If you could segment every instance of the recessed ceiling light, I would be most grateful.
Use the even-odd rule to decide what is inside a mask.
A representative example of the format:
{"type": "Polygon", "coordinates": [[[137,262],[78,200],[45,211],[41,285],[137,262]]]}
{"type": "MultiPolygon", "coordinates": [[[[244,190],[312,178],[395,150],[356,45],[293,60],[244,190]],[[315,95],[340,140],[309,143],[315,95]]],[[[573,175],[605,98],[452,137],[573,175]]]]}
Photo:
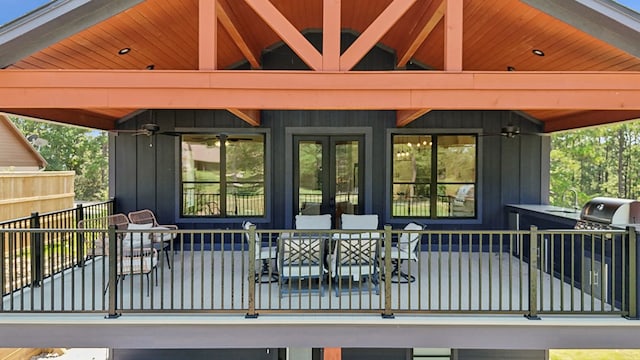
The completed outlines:
{"type": "Polygon", "coordinates": [[[509,71],[514,71],[516,70],[515,67],[511,66],[507,66],[506,70],[509,71]]]}
{"type": "Polygon", "coordinates": [[[147,66],[146,69],[149,70],[154,70],[155,66],[154,64],[151,64],[147,66]]]}
{"type": "Polygon", "coordinates": [[[124,55],[130,52],[131,50],[130,48],[126,47],[121,49],[118,52],[119,55],[124,55]]]}
{"type": "Polygon", "coordinates": [[[533,51],[532,49],[532,53],[538,56],[545,56],[544,52],[543,51],[538,49],[534,49],[533,51]]]}

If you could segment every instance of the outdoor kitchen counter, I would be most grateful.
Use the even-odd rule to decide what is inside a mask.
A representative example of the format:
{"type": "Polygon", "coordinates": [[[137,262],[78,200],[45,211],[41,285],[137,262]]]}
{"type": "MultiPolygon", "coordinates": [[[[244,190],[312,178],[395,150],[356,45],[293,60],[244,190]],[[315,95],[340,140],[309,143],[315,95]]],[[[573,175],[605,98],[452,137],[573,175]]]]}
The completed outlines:
{"type": "Polygon", "coordinates": [[[506,207],[509,229],[527,229],[533,225],[541,229],[564,229],[573,228],[580,219],[580,209],[577,210],[550,205],[530,204],[508,204],[506,207]]]}

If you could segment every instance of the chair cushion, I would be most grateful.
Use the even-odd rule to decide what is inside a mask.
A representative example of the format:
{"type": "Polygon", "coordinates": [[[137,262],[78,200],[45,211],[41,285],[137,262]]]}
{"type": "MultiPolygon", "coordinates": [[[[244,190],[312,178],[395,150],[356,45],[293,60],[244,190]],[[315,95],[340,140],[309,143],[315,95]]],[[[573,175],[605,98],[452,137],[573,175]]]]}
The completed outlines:
{"type": "MultiPolygon", "coordinates": [[[[417,233],[402,233],[398,241],[398,248],[400,252],[407,253],[413,251],[418,242],[420,238],[421,234],[417,233]]],[[[425,229],[422,225],[412,222],[407,224],[404,228],[404,230],[418,231],[425,229]]]]}
{"type": "MultiPolygon", "coordinates": [[[[123,248],[125,249],[133,247],[134,248],[138,248],[147,246],[151,246],[152,242],[150,238],[149,233],[137,232],[127,232],[123,240],[123,248]]],[[[130,223],[127,227],[128,230],[146,230],[152,228],[153,224],[136,224],[130,223]]]]}
{"type": "MultiPolygon", "coordinates": [[[[161,232],[157,233],[152,234],[154,241],[159,242],[169,241],[174,239],[176,237],[176,233],[166,232],[161,232]]],[[[154,230],[170,230],[169,228],[162,226],[156,226],[149,229],[154,230]]]]}
{"type": "Polygon", "coordinates": [[[346,214],[342,214],[341,220],[343,221],[341,225],[342,229],[356,230],[364,229],[369,230],[374,230],[378,228],[378,214],[368,215],[360,215],[346,214]]]}
{"type": "Polygon", "coordinates": [[[296,229],[322,230],[331,229],[331,214],[324,214],[320,215],[296,215],[295,218],[296,225],[296,229]]]}

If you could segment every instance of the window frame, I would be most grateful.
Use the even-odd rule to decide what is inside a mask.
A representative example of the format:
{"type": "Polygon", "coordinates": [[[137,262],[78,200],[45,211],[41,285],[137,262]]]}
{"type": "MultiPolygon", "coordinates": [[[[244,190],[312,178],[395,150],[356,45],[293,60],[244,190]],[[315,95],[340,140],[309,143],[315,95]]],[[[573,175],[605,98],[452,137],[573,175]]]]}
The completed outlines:
{"type": "MultiPolygon", "coordinates": [[[[482,144],[481,129],[437,129],[415,128],[405,128],[401,129],[388,129],[386,139],[387,144],[385,148],[387,169],[386,180],[386,213],[387,211],[386,221],[392,224],[402,224],[409,220],[413,219],[425,224],[433,223],[444,224],[452,223],[459,224],[477,224],[481,223],[482,215],[482,144]],[[476,171],[475,171],[474,196],[474,216],[457,217],[447,216],[437,216],[437,212],[434,212],[432,207],[429,216],[417,216],[413,215],[403,216],[397,216],[393,215],[394,162],[394,136],[428,136],[432,137],[431,173],[430,186],[432,189],[437,187],[440,183],[437,178],[437,137],[446,136],[455,136],[455,135],[476,137],[475,157],[476,171]]],[[[434,196],[430,194],[430,200],[434,196]]]]}
{"type": "MultiPolygon", "coordinates": [[[[177,128],[173,131],[180,134],[176,145],[177,157],[177,169],[180,169],[176,173],[176,194],[178,201],[176,208],[178,218],[187,220],[194,223],[204,222],[209,223],[232,223],[244,221],[248,219],[257,222],[269,222],[271,218],[270,204],[271,202],[271,153],[269,149],[271,139],[269,129],[249,129],[227,128],[177,128]],[[184,213],[183,183],[182,158],[182,136],[187,135],[191,135],[200,136],[205,135],[218,136],[223,134],[229,136],[263,136],[263,161],[264,165],[263,196],[263,200],[264,206],[262,215],[229,215],[225,214],[215,215],[192,215],[184,213]]],[[[223,185],[226,184],[226,180],[221,178],[218,182],[221,189],[221,196],[226,193],[226,189],[223,190],[223,185]]]]}

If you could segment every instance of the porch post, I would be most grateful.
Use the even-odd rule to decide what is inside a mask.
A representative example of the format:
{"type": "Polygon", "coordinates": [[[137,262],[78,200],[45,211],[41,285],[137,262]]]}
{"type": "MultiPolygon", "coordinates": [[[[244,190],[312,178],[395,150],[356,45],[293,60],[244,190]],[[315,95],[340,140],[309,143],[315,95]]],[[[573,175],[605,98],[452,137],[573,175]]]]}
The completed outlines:
{"type": "Polygon", "coordinates": [[[638,257],[640,254],[637,244],[637,236],[635,227],[628,226],[627,229],[629,240],[629,281],[628,279],[629,287],[629,309],[627,318],[637,320],[639,319],[637,311],[640,304],[638,301],[637,292],[640,285],[637,274],[640,269],[640,262],[638,262],[638,257]]]}
{"type": "Polygon", "coordinates": [[[248,245],[249,249],[248,250],[249,254],[248,255],[249,258],[247,280],[248,278],[248,310],[245,318],[257,318],[258,316],[255,309],[255,300],[256,278],[255,260],[256,258],[256,225],[251,225],[249,229],[248,240],[249,238],[248,245]]]}
{"type": "Polygon", "coordinates": [[[392,229],[390,225],[385,225],[384,228],[384,264],[384,309],[382,316],[384,318],[394,318],[391,308],[391,274],[392,272],[391,257],[392,229]]]}
{"type": "Polygon", "coordinates": [[[538,261],[537,257],[538,251],[538,230],[536,226],[531,226],[530,231],[529,258],[529,313],[524,316],[531,320],[540,320],[537,314],[538,310],[537,308],[538,282],[538,261]]]}
{"type": "Polygon", "coordinates": [[[341,360],[341,348],[324,348],[323,351],[323,360],[341,360]]]}
{"type": "MultiPolygon", "coordinates": [[[[84,265],[85,255],[85,245],[84,232],[76,232],[76,262],[77,266],[81,267],[84,265]]],[[[75,212],[76,212],[75,217],[75,226],[77,230],[77,225],[80,221],[84,220],[84,210],[82,204],[77,204],[75,212]]]]}
{"type": "Polygon", "coordinates": [[[108,315],[105,317],[111,319],[121,316],[117,312],[117,289],[118,285],[117,278],[118,280],[117,267],[122,265],[118,264],[117,253],[118,240],[116,236],[116,225],[110,225],[108,231],[107,239],[109,239],[108,250],[108,259],[109,273],[107,286],[108,288],[108,315]]]}

